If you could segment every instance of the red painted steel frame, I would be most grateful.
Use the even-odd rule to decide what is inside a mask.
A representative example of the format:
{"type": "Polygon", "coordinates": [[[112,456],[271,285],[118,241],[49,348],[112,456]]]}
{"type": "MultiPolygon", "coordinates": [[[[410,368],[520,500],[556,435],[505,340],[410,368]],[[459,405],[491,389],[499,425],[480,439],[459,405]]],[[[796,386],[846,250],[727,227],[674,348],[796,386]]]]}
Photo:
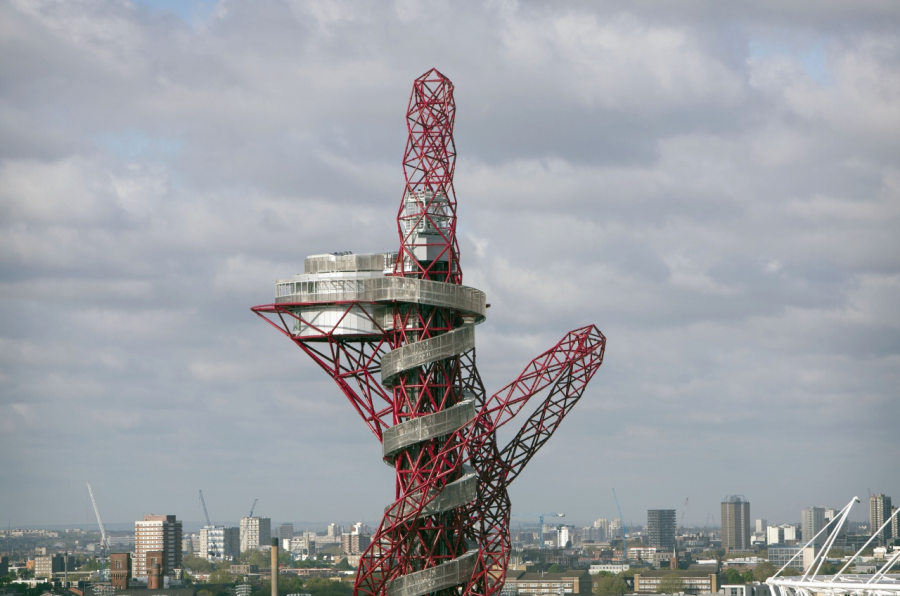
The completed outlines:
{"type": "MultiPolygon", "coordinates": [[[[369,548],[361,558],[355,586],[357,595],[384,596],[391,581],[408,574],[440,565],[469,552],[471,542],[478,545],[475,570],[467,584],[439,590],[431,594],[493,596],[502,588],[509,557],[509,486],[576,403],[603,361],[606,338],[592,325],[568,333],[557,345],[531,361],[516,380],[488,398],[475,365],[475,349],[403,372],[392,387],[386,388],[379,383],[381,358],[391,350],[452,331],[462,324],[461,313],[446,308],[405,303],[393,305],[393,327],[363,338],[336,334],[334,329],[316,328],[318,337],[298,337],[291,332],[294,321],[302,320],[301,303],[258,306],[252,310],[286,335],[332,377],[379,440],[387,427],[438,412],[474,395],[478,409],[474,419],[452,434],[407,446],[389,459],[396,470],[396,493],[369,548]],[[446,484],[462,478],[464,464],[477,473],[477,498],[466,506],[433,515],[422,512],[446,484]],[[496,430],[517,414],[534,395],[548,388],[548,393],[509,444],[501,449],[497,445],[496,430]]],[[[406,185],[397,218],[400,246],[393,275],[456,284],[463,280],[456,237],[456,202],[453,184],[455,153],[452,131],[455,114],[452,82],[433,69],[415,80],[407,114],[409,138],[404,157],[406,185]]],[[[345,302],[345,315],[365,303],[345,302]]]]}

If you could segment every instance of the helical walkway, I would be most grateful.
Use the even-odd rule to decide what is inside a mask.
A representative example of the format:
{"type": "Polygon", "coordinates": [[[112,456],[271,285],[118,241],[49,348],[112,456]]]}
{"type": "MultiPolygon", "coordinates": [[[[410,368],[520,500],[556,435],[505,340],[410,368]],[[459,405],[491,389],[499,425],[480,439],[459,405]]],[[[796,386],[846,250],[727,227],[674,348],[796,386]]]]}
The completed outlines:
{"type": "MultiPolygon", "coordinates": [[[[381,382],[387,388],[392,387],[403,374],[444,359],[456,357],[475,347],[475,325],[485,320],[485,294],[479,290],[462,285],[412,278],[386,276],[364,279],[332,279],[301,283],[283,282],[277,289],[276,304],[291,304],[293,313],[302,319],[314,319],[314,313],[323,307],[344,304],[406,306],[414,305],[450,309],[460,314],[464,324],[448,332],[431,338],[401,346],[384,354],[381,359],[381,382]]],[[[418,443],[452,434],[471,422],[476,416],[476,396],[463,394],[460,402],[443,410],[404,421],[386,429],[382,438],[384,460],[391,465],[398,453],[418,443]]],[[[437,490],[429,486],[424,486],[387,507],[383,525],[426,515],[434,515],[466,506],[477,497],[477,473],[467,466],[462,466],[462,476],[437,490]]],[[[385,592],[388,596],[419,596],[468,582],[475,569],[475,552],[468,552],[452,560],[433,567],[403,575],[388,582],[385,592]]],[[[393,319],[387,312],[373,311],[372,315],[382,327],[384,334],[391,331],[393,319]]]]}

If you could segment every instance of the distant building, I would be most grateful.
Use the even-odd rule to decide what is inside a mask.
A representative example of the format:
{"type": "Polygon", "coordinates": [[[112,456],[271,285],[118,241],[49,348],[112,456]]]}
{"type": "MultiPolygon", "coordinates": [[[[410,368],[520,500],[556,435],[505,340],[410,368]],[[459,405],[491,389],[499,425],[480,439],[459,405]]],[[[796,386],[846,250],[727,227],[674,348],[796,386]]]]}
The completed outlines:
{"type": "Polygon", "coordinates": [[[750,503],[739,495],[730,495],[721,504],[722,546],[727,552],[734,551],[744,551],[750,549],[750,503]]]}
{"type": "Polygon", "coordinates": [[[766,532],[768,527],[766,519],[757,519],[755,523],[755,532],[759,533],[766,532]]]}
{"type": "Polygon", "coordinates": [[[750,584],[730,585],[726,585],[720,586],[725,596],[771,596],[772,592],[771,588],[768,584],[756,582],[750,584]]]}
{"type": "Polygon", "coordinates": [[[351,533],[356,534],[371,535],[371,531],[368,525],[362,522],[357,522],[352,525],[352,529],[351,533]]]}
{"type": "Polygon", "coordinates": [[[521,571],[507,571],[505,589],[508,589],[510,594],[527,595],[556,595],[560,593],[590,595],[592,591],[592,579],[587,570],[573,570],[568,572],[556,573],[532,573],[521,571]]]}
{"type": "Polygon", "coordinates": [[[239,528],[220,526],[206,526],[200,530],[199,545],[200,556],[210,561],[235,560],[241,553],[240,533],[239,528]]]}
{"type": "Polygon", "coordinates": [[[343,532],[343,528],[335,523],[330,523],[327,528],[327,536],[332,537],[340,537],[343,532]]]}
{"type": "Polygon", "coordinates": [[[773,545],[776,544],[784,544],[784,532],[782,527],[778,526],[767,526],[766,532],[767,544],[773,545]]]}
{"type": "Polygon", "coordinates": [[[892,513],[892,506],[891,497],[883,494],[879,494],[870,496],[870,531],[871,535],[877,534],[877,541],[882,545],[888,544],[894,536],[893,531],[893,524],[889,524],[880,532],[877,531],[887,520],[892,513]]]}
{"type": "Polygon", "coordinates": [[[61,554],[55,554],[53,555],[39,556],[35,557],[34,564],[35,578],[51,578],[54,573],[66,571],[75,571],[75,556],[68,556],[68,565],[66,565],[66,558],[61,554]]]}
{"type": "Polygon", "coordinates": [[[135,554],[133,562],[133,575],[137,578],[147,577],[149,572],[146,566],[146,556],[148,552],[157,551],[163,553],[160,563],[162,576],[172,575],[174,570],[182,568],[182,522],[177,520],[175,515],[145,515],[142,521],[135,521],[135,554]]]}
{"type": "Polygon", "coordinates": [[[609,523],[607,535],[607,539],[622,538],[623,536],[623,531],[620,519],[612,519],[609,523]]]}
{"type": "Polygon", "coordinates": [[[570,527],[563,525],[558,528],[557,533],[557,546],[564,549],[571,539],[570,534],[570,527]]]}
{"type": "Polygon", "coordinates": [[[267,546],[271,545],[271,519],[262,517],[245,517],[240,520],[240,548],[241,552],[257,549],[261,546],[267,546]]]}
{"type": "Polygon", "coordinates": [[[668,577],[677,576],[684,585],[684,593],[689,594],[708,594],[717,592],[717,574],[704,571],[694,571],[688,570],[684,571],[666,570],[654,571],[648,570],[634,576],[634,593],[658,593],[660,584],[668,577]]]}
{"type": "Polygon", "coordinates": [[[229,572],[234,575],[243,575],[254,574],[259,573],[259,569],[258,565],[252,564],[241,564],[237,565],[230,565],[229,572]]]}
{"type": "Polygon", "coordinates": [[[601,563],[597,564],[591,564],[589,568],[589,572],[592,576],[601,572],[606,572],[614,574],[620,573],[629,569],[630,565],[626,563],[601,563]]]}
{"type": "Polygon", "coordinates": [[[671,509],[664,510],[648,510],[647,514],[649,546],[670,550],[675,547],[676,515],[676,511],[671,509]]]}
{"type": "Polygon", "coordinates": [[[293,523],[281,523],[278,527],[277,532],[279,545],[282,550],[290,550],[290,543],[294,536],[293,523]]]}
{"type": "Polygon", "coordinates": [[[294,528],[292,523],[280,523],[277,530],[279,542],[292,539],[294,536],[294,528]]]}
{"type": "Polygon", "coordinates": [[[813,562],[817,550],[812,546],[808,547],[804,547],[797,545],[768,545],[768,561],[778,570],[790,562],[789,567],[801,572],[805,571],[813,562]],[[801,549],[802,552],[794,558],[801,549]]]}
{"type": "Polygon", "coordinates": [[[345,554],[357,555],[363,553],[371,543],[371,536],[363,534],[345,534],[341,536],[341,542],[342,552],[345,554]]]}
{"type": "Polygon", "coordinates": [[[6,576],[9,572],[8,560],[8,556],[4,555],[0,555],[0,576],[6,576]]]}
{"type": "MultiPolygon", "coordinates": [[[[801,509],[801,540],[806,543],[813,539],[825,526],[825,511],[824,507],[809,507],[801,509]]],[[[813,546],[819,546],[823,545],[827,537],[824,533],[814,540],[813,546]]]]}
{"type": "Polygon", "coordinates": [[[781,525],[785,545],[795,543],[800,539],[798,527],[796,525],[786,524],[781,525]]]}
{"type": "Polygon", "coordinates": [[[593,526],[585,526],[581,531],[582,540],[588,542],[602,542],[606,540],[606,535],[605,528],[593,526]]]}
{"type": "MultiPolygon", "coordinates": [[[[898,514],[893,516],[892,527],[892,536],[895,538],[900,538],[900,514],[898,514]]],[[[892,510],[892,515],[897,511],[897,507],[893,505],[892,510]]]]}
{"type": "Polygon", "coordinates": [[[109,555],[109,562],[110,578],[112,586],[117,590],[124,590],[128,588],[128,583],[132,577],[132,560],[131,553],[113,553],[109,555]]]}

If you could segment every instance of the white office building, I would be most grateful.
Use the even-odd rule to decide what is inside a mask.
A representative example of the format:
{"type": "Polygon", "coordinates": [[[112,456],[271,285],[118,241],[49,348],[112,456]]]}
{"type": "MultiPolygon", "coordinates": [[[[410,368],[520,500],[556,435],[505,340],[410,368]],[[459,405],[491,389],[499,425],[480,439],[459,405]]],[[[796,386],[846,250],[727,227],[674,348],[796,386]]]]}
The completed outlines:
{"type": "Polygon", "coordinates": [[[200,532],[199,544],[200,556],[210,561],[215,561],[234,560],[239,556],[241,551],[240,544],[240,533],[239,528],[234,527],[216,526],[204,526],[200,532]]]}
{"type": "Polygon", "coordinates": [[[263,517],[245,517],[240,520],[240,548],[241,552],[257,549],[261,546],[270,547],[272,537],[271,530],[271,519],[263,517]]]}

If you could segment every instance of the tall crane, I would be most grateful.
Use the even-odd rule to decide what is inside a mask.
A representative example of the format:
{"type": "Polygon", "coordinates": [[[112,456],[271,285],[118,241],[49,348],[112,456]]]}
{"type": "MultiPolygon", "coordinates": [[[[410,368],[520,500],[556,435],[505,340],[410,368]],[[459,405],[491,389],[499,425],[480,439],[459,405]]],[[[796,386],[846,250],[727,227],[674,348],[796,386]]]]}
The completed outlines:
{"type": "Polygon", "coordinates": [[[199,490],[199,496],[200,500],[205,516],[207,524],[207,527],[212,527],[212,525],[209,517],[202,490],[199,490]]]}
{"type": "Polygon", "coordinates": [[[200,500],[206,520],[207,538],[207,559],[211,556],[215,559],[219,558],[217,541],[210,540],[210,531],[213,527],[210,520],[202,491],[203,490],[199,490],[199,496],[200,500]],[[213,550],[209,550],[211,546],[213,550]]]}
{"type": "Polygon", "coordinates": [[[108,539],[99,511],[90,483],[87,483],[89,493],[101,533],[100,550],[100,579],[103,581],[108,579],[109,573],[106,567],[106,553],[108,546],[108,539]]]}
{"type": "Polygon", "coordinates": [[[258,501],[258,499],[255,499],[250,511],[248,517],[252,518],[253,517],[253,513],[255,509],[255,507],[258,501]]]}
{"type": "Polygon", "coordinates": [[[621,511],[615,490],[616,489],[612,488],[613,493],[619,515],[620,521],[622,527],[623,551],[623,559],[626,563],[628,559],[627,554],[627,533],[625,523],[621,511]]]}
{"type": "Polygon", "coordinates": [[[549,512],[545,513],[527,513],[511,514],[512,516],[527,517],[539,517],[539,548],[544,550],[543,529],[545,516],[558,517],[565,517],[564,513],[549,512]]]}

